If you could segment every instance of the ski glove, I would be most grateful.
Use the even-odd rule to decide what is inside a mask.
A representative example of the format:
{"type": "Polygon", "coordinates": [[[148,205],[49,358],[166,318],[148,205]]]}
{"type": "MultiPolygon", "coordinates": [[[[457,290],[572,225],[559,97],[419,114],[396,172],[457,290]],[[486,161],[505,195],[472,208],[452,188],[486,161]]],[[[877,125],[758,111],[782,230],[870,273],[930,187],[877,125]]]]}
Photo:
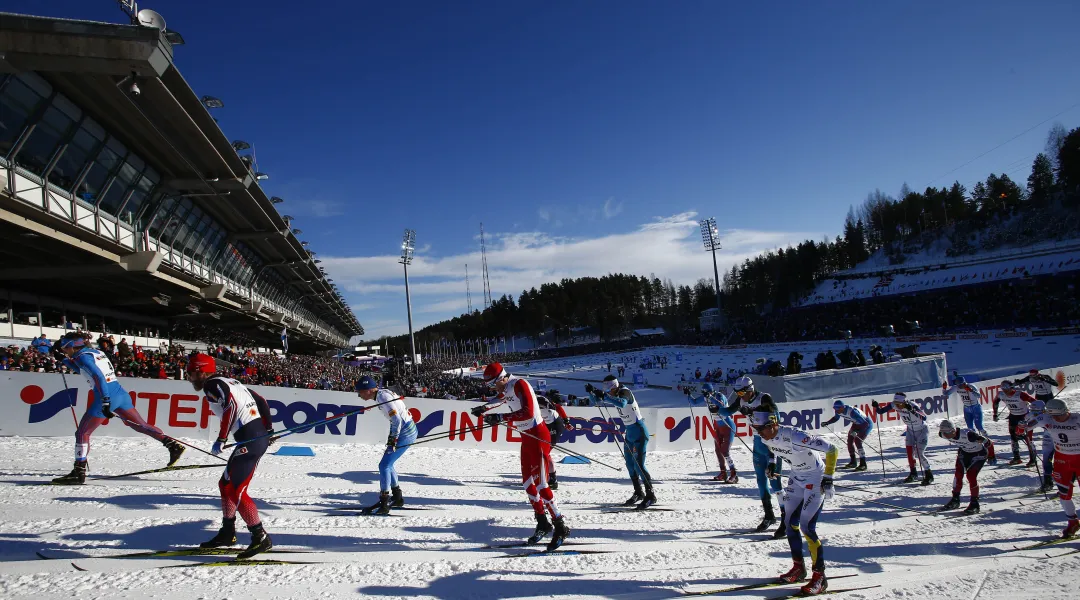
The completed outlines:
{"type": "Polygon", "coordinates": [[[822,478],[821,484],[824,500],[832,500],[834,496],[833,478],[826,476],[822,478]]]}
{"type": "Polygon", "coordinates": [[[776,472],[776,467],[775,463],[769,463],[766,467],[765,473],[767,478],[771,479],[776,478],[779,476],[776,472]]]}
{"type": "Polygon", "coordinates": [[[221,454],[223,450],[222,447],[226,440],[222,439],[217,439],[214,443],[211,449],[211,454],[217,456],[221,454]]]}
{"type": "Polygon", "coordinates": [[[591,383],[586,383],[584,387],[587,393],[592,394],[597,390],[593,387],[591,383]]]}
{"type": "Polygon", "coordinates": [[[115,417],[115,414],[111,410],[111,405],[109,397],[104,397],[102,403],[102,412],[106,419],[111,419],[115,417]]]}
{"type": "Polygon", "coordinates": [[[719,410],[719,406],[711,403],[708,405],[708,409],[711,413],[715,414],[718,414],[719,410]]]}
{"type": "Polygon", "coordinates": [[[486,407],[482,405],[480,406],[473,407],[470,411],[473,416],[478,417],[482,416],[486,411],[486,407]]]}
{"type": "Polygon", "coordinates": [[[498,414],[487,414],[483,416],[485,424],[494,426],[502,421],[502,416],[498,414]]]}
{"type": "Polygon", "coordinates": [[[392,451],[396,450],[397,437],[393,435],[389,435],[387,439],[387,443],[386,443],[388,451],[392,451]]]}

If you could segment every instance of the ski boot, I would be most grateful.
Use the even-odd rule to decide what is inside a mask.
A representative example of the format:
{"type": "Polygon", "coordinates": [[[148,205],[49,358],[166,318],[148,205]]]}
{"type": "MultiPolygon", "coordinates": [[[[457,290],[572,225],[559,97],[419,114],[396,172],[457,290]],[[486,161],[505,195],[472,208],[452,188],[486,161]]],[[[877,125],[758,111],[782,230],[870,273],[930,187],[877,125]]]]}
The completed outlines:
{"type": "Polygon", "coordinates": [[[209,540],[200,544],[199,548],[216,548],[230,546],[236,543],[235,530],[235,517],[223,519],[221,527],[216,535],[209,540]]]}
{"type": "Polygon", "coordinates": [[[75,461],[73,470],[67,475],[52,479],[52,484],[75,485],[79,485],[84,484],[88,470],[88,461],[75,461]]]}
{"type": "Polygon", "coordinates": [[[805,586],[801,587],[801,593],[806,596],[823,594],[828,590],[828,581],[823,571],[814,571],[811,580],[805,586]]]}
{"type": "Polygon", "coordinates": [[[365,515],[377,514],[382,515],[390,514],[390,504],[391,496],[389,492],[380,492],[379,500],[374,504],[362,510],[361,513],[365,515]]]}
{"type": "Polygon", "coordinates": [[[721,483],[728,483],[728,476],[727,469],[721,465],[720,473],[712,479],[721,483]]]}
{"type": "Polygon", "coordinates": [[[772,507],[771,500],[762,500],[765,515],[762,521],[754,531],[759,533],[765,531],[776,523],[776,519],[772,507]]]}
{"type": "Polygon", "coordinates": [[[1012,466],[1019,465],[1023,462],[1019,455],[1014,455],[1013,459],[1009,461],[1008,465],[1012,466]]]}
{"type": "Polygon", "coordinates": [[[241,560],[249,558],[257,554],[270,550],[273,546],[271,538],[265,531],[261,523],[248,527],[251,534],[251,542],[248,547],[237,555],[237,560],[241,560]]]}
{"type": "Polygon", "coordinates": [[[915,467],[911,467],[909,475],[901,483],[911,483],[915,482],[918,478],[917,473],[915,467]]]}
{"type": "Polygon", "coordinates": [[[1066,539],[1074,537],[1080,530],[1080,519],[1074,518],[1068,520],[1067,526],[1062,533],[1062,538],[1066,539]]]}
{"type": "Polygon", "coordinates": [[[944,505],[941,510],[943,511],[956,509],[959,508],[960,502],[958,495],[953,495],[949,502],[944,505]]]}
{"type": "Polygon", "coordinates": [[[551,523],[548,519],[546,513],[539,513],[535,515],[537,524],[533,534],[527,539],[527,545],[535,544],[552,533],[553,527],[551,523]]]}
{"type": "Polygon", "coordinates": [[[854,468],[854,471],[859,472],[867,471],[868,469],[865,457],[860,457],[858,466],[854,468]]]}
{"type": "Polygon", "coordinates": [[[922,480],[920,485],[925,486],[931,485],[933,483],[934,479],[932,471],[930,469],[926,469],[922,480]]]}
{"type": "Polygon", "coordinates": [[[569,535],[571,530],[564,522],[564,518],[560,516],[554,519],[554,528],[551,539],[546,547],[547,551],[551,551],[555,550],[561,546],[569,535]]]}
{"type": "Polygon", "coordinates": [[[634,487],[634,493],[628,500],[623,503],[623,506],[630,506],[638,504],[645,498],[645,494],[643,493],[640,481],[636,476],[632,479],[634,487]]]}
{"type": "Polygon", "coordinates": [[[166,466],[171,468],[177,462],[186,449],[182,444],[172,439],[167,438],[162,442],[168,451],[169,453],[169,460],[166,466]]]}
{"type": "Polygon", "coordinates": [[[778,528],[773,532],[772,539],[784,539],[787,535],[787,524],[786,512],[782,504],[781,506],[779,524],[778,528]]]}
{"type": "Polygon", "coordinates": [[[1033,455],[1026,464],[1024,467],[1029,468],[1037,466],[1037,462],[1035,457],[1033,455]]]}
{"type": "Polygon", "coordinates": [[[779,577],[779,580],[784,583],[795,583],[804,580],[806,577],[806,570],[803,561],[794,561],[791,569],[779,577]]]}
{"type": "Polygon", "coordinates": [[[399,486],[392,486],[391,490],[392,494],[390,506],[392,508],[400,508],[405,506],[405,502],[400,488],[399,486]]]}
{"type": "Polygon", "coordinates": [[[858,465],[853,456],[847,464],[837,467],[842,470],[855,469],[858,465]]]}
{"type": "Polygon", "coordinates": [[[963,511],[963,515],[969,515],[978,514],[980,511],[980,504],[978,498],[972,498],[969,503],[969,504],[963,511]]]}
{"type": "Polygon", "coordinates": [[[737,484],[739,480],[738,476],[736,471],[732,468],[729,473],[730,473],[728,478],[726,482],[728,484],[737,484]]]}
{"type": "Polygon", "coordinates": [[[645,489],[645,496],[635,509],[636,510],[645,510],[652,506],[657,502],[651,484],[646,484],[645,489]]]}
{"type": "Polygon", "coordinates": [[[558,490],[558,482],[556,473],[552,472],[548,478],[548,485],[549,489],[554,490],[558,490]]]}
{"type": "Polygon", "coordinates": [[[1048,473],[1044,475],[1042,484],[1039,489],[1040,492],[1048,492],[1053,491],[1056,486],[1055,485],[1052,479],[1052,475],[1048,473]]]}

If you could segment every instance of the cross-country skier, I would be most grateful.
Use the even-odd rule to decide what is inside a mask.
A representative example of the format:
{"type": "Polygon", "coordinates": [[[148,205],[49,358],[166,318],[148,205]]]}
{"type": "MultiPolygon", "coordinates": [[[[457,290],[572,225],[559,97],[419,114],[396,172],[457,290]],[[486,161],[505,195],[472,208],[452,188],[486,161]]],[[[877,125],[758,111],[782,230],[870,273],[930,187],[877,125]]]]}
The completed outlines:
{"type": "Polygon", "coordinates": [[[867,471],[867,465],[863,443],[873,429],[873,421],[862,413],[857,407],[847,405],[841,400],[836,400],[833,405],[835,416],[821,424],[824,426],[828,426],[842,418],[851,425],[848,433],[847,444],[849,455],[849,464],[839,467],[843,469],[852,469],[856,471],[867,471]],[[856,452],[858,456],[858,462],[856,462],[856,452]]]}
{"type": "MultiPolygon", "coordinates": [[[[1050,434],[1044,429],[1041,437],[1040,450],[1042,469],[1042,480],[1039,492],[1047,492],[1055,488],[1052,475],[1055,450],[1054,440],[1050,434]]],[[[1037,399],[1030,404],[1029,419],[1034,419],[1045,413],[1045,402],[1037,399]]]]}
{"type": "MultiPolygon", "coordinates": [[[[548,429],[552,444],[558,444],[564,432],[572,428],[568,416],[562,406],[561,398],[556,390],[551,390],[545,395],[537,396],[540,412],[548,429]]],[[[548,484],[551,490],[558,490],[558,482],[554,464],[550,455],[551,445],[541,445],[545,450],[545,461],[548,471],[548,484]]]]}
{"type": "Polygon", "coordinates": [[[1008,424],[1013,458],[1009,465],[1018,465],[1022,463],[1019,443],[1022,439],[1028,448],[1030,458],[1026,466],[1031,467],[1036,465],[1036,459],[1031,430],[1024,434],[1020,434],[1020,425],[1027,419],[1030,412],[1030,403],[1036,400],[1025,392],[1016,390],[1012,381],[1005,380],[1000,383],[1000,388],[994,400],[995,414],[996,416],[998,403],[1005,402],[1009,411],[1008,424]]]}
{"type": "Polygon", "coordinates": [[[522,433],[521,460],[523,486],[533,509],[537,523],[534,533],[528,540],[528,544],[535,544],[548,535],[553,535],[547,546],[548,551],[560,547],[570,533],[547,481],[546,455],[543,446],[551,444],[549,432],[543,421],[536,396],[530,384],[524,379],[512,376],[504,370],[499,362],[488,364],[483,373],[484,380],[496,393],[496,399],[492,402],[472,408],[473,416],[483,416],[485,423],[493,426],[505,421],[508,427],[522,433]],[[506,406],[510,412],[494,414],[488,411],[506,406]],[[545,510],[551,515],[554,525],[548,520],[545,510]]]}
{"type": "Polygon", "coordinates": [[[195,390],[203,392],[210,409],[220,420],[219,434],[211,450],[212,455],[220,455],[230,433],[236,443],[218,483],[223,515],[222,526],[213,538],[201,544],[202,549],[229,546],[236,543],[235,528],[236,513],[240,514],[251,534],[251,541],[248,547],[238,555],[238,559],[245,559],[272,548],[272,541],[261,523],[257,507],[248,494],[248,487],[260,460],[269,447],[272,428],[271,413],[266,400],[237,380],[217,375],[215,358],[198,352],[189,359],[187,378],[195,390]]]}
{"type": "Polygon", "coordinates": [[[969,484],[970,502],[963,512],[968,515],[980,512],[979,495],[979,489],[977,477],[987,459],[989,449],[992,443],[987,437],[972,429],[958,428],[949,420],[942,420],[939,426],[939,436],[958,448],[952,493],[952,498],[941,510],[949,510],[959,508],[960,501],[959,497],[962,490],[965,476],[969,484]]]}
{"type": "MultiPolygon", "coordinates": [[[[772,508],[771,495],[780,492],[781,487],[779,479],[772,479],[766,476],[767,465],[773,464],[775,473],[782,472],[783,460],[777,457],[774,462],[770,462],[772,458],[767,446],[761,441],[760,436],[754,435],[753,464],[759,493],[765,514],[762,521],[754,531],[764,531],[776,523],[776,518],[772,508]]],[[[779,423],[779,411],[770,394],[755,391],[752,379],[744,375],[737,378],[733,386],[735,398],[727,408],[719,408],[719,413],[730,417],[736,410],[750,417],[752,423],[755,414],[762,413],[774,415],[779,423]]],[[[774,533],[774,538],[778,539],[786,535],[785,507],[781,502],[780,507],[781,514],[780,525],[774,533]]]]}
{"type": "Polygon", "coordinates": [[[599,406],[607,406],[615,408],[624,426],[623,441],[624,460],[634,486],[634,494],[623,504],[627,506],[638,504],[637,508],[643,510],[656,503],[651,476],[645,465],[649,435],[639,407],[631,390],[621,384],[616,377],[609,375],[604,378],[602,391],[587,383],[586,390],[592,397],[593,403],[599,406]]]}
{"type": "Polygon", "coordinates": [[[417,438],[417,429],[410,413],[401,397],[387,389],[379,389],[377,382],[371,376],[363,376],[356,382],[355,387],[358,397],[366,401],[375,401],[377,406],[390,423],[390,427],[385,450],[379,464],[380,482],[380,494],[378,502],[361,511],[367,514],[373,513],[383,515],[390,514],[390,507],[399,508],[404,506],[404,499],[398,483],[398,475],[395,464],[417,438]]]}
{"type": "Polygon", "coordinates": [[[837,447],[821,438],[788,426],[780,426],[775,415],[765,412],[756,412],[754,416],[754,427],[763,443],[772,452],[766,471],[770,478],[780,479],[775,465],[781,456],[789,462],[789,479],[783,495],[783,503],[786,509],[787,525],[786,531],[793,562],[793,567],[779,578],[784,582],[793,583],[804,580],[806,576],[800,533],[805,537],[811,557],[813,574],[810,582],[800,589],[804,595],[822,594],[827,590],[822,543],[816,532],[816,526],[824,501],[833,495],[833,475],[838,455],[837,447]],[[824,463],[814,450],[825,453],[824,463]]]}
{"type": "Polygon", "coordinates": [[[1029,373],[1026,377],[1015,380],[1014,384],[1018,386],[1023,385],[1030,385],[1033,392],[1034,397],[1045,402],[1054,398],[1054,389],[1056,386],[1056,382],[1053,377],[1041,373],[1036,369],[1030,369],[1029,373]]]}
{"type": "Polygon", "coordinates": [[[57,341],[53,348],[58,357],[63,356],[63,364],[75,373],[84,375],[93,391],[93,399],[80,421],[75,434],[75,459],[73,471],[66,475],[52,480],[57,484],[84,484],[88,471],[88,457],[91,435],[100,426],[116,416],[134,430],[149,436],[161,442],[169,452],[168,466],[174,465],[185,450],[183,445],[164,435],[161,430],[148,424],[134,407],[130,395],[119,383],[112,364],[102,351],[89,347],[81,333],[72,332],[57,341]]]}
{"type": "Polygon", "coordinates": [[[1026,430],[1041,426],[1054,441],[1055,451],[1053,470],[1053,480],[1057,486],[1059,501],[1068,520],[1067,525],[1062,534],[1063,539],[1073,537],[1080,531],[1080,525],[1075,504],[1072,499],[1073,483],[1080,475],[1080,413],[1070,413],[1067,405],[1063,400],[1055,398],[1045,402],[1045,413],[1029,420],[1023,425],[1026,430]]]}
{"type": "Polygon", "coordinates": [[[990,442],[986,463],[992,465],[996,464],[996,457],[993,443],[983,426],[983,413],[980,401],[980,393],[976,388],[967,383],[964,377],[958,375],[954,380],[955,385],[950,388],[946,382],[942,384],[943,393],[947,398],[954,392],[960,396],[963,404],[963,414],[967,428],[975,430],[990,442]]]}
{"type": "Polygon", "coordinates": [[[714,448],[720,467],[720,472],[714,479],[722,483],[735,484],[739,480],[734,462],[730,455],[730,450],[734,441],[736,426],[731,416],[720,414],[720,407],[727,408],[729,403],[725,395],[717,392],[711,383],[704,383],[701,389],[703,394],[699,397],[690,399],[692,404],[705,404],[713,416],[715,431],[714,448]]]}
{"type": "Polygon", "coordinates": [[[906,394],[902,392],[898,392],[891,403],[879,404],[875,399],[871,402],[878,415],[886,414],[891,410],[895,410],[899,418],[906,426],[904,436],[910,473],[903,483],[912,483],[917,479],[916,462],[916,454],[924,473],[921,485],[930,485],[933,481],[933,476],[926,453],[928,442],[929,431],[926,422],[927,416],[921,409],[912,403],[907,401],[906,394]]]}

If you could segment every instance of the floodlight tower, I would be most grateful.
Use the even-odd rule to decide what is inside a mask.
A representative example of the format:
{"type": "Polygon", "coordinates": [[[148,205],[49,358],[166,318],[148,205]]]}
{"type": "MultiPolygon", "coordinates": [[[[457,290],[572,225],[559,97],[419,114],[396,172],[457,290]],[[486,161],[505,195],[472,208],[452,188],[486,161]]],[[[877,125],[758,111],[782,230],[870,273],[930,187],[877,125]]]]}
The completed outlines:
{"type": "Polygon", "coordinates": [[[416,351],[411,314],[411,298],[409,289],[408,268],[413,259],[415,244],[415,231],[410,229],[405,229],[402,243],[400,261],[404,268],[404,272],[407,306],[408,323],[411,351],[411,358],[414,369],[417,369],[416,351]]]}
{"type": "MultiPolygon", "coordinates": [[[[721,310],[720,288],[716,255],[716,250],[722,248],[718,238],[718,231],[715,218],[710,217],[699,222],[703,244],[706,250],[711,251],[714,268],[714,280],[718,313],[721,310]]],[[[723,319],[719,313],[716,318],[723,319]]]]}

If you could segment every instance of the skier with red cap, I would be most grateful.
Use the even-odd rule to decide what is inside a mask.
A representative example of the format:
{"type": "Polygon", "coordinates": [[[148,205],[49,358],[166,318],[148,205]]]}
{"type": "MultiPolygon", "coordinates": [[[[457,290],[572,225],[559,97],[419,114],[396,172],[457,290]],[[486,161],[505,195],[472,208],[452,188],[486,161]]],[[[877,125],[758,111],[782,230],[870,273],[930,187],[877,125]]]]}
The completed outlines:
{"type": "Polygon", "coordinates": [[[503,424],[521,434],[521,461],[523,486],[534,511],[537,525],[527,544],[534,544],[551,534],[551,538],[546,548],[549,552],[561,546],[570,533],[548,483],[546,462],[551,440],[533,388],[525,379],[514,377],[505,371],[501,363],[488,364],[483,373],[484,381],[497,393],[494,401],[475,407],[471,411],[474,416],[483,416],[485,423],[491,425],[503,424]],[[492,413],[492,411],[505,406],[510,412],[492,413]],[[553,520],[548,520],[548,512],[553,520]]]}
{"type": "Polygon", "coordinates": [[[272,548],[272,541],[262,525],[257,507],[246,491],[260,460],[269,447],[272,424],[270,409],[265,399],[236,380],[216,374],[216,362],[213,357],[199,353],[189,358],[187,378],[196,391],[203,392],[211,410],[220,420],[219,435],[211,450],[212,454],[219,456],[231,433],[236,443],[219,482],[223,519],[221,528],[213,538],[201,544],[202,549],[230,546],[236,543],[235,528],[236,513],[240,513],[251,534],[251,544],[238,555],[238,559],[245,559],[272,548]]]}

